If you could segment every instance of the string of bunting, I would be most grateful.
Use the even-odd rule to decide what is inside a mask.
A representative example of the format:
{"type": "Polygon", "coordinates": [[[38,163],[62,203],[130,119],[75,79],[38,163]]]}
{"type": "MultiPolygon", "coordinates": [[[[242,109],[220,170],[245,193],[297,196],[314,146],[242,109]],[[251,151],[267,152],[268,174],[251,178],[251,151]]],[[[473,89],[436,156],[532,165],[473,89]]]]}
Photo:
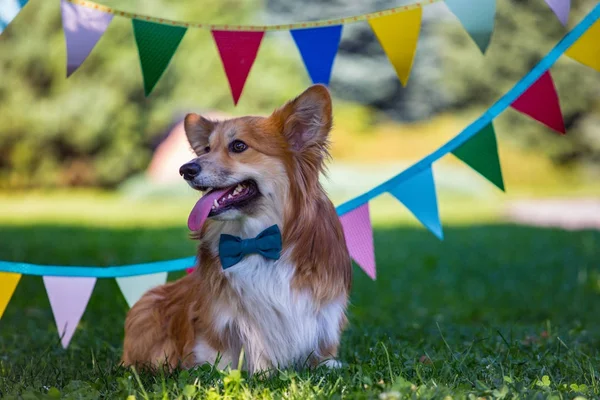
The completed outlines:
{"type": "MultiPolygon", "coordinates": [[[[381,194],[388,193],[395,197],[418,220],[438,238],[443,240],[443,231],[438,209],[433,164],[441,158],[451,153],[500,189],[505,190],[498,152],[493,120],[510,107],[536,120],[561,134],[566,133],[557,92],[549,70],[563,54],[600,72],[600,3],[581,21],[528,73],[510,90],[477,119],[460,133],[436,150],[413,165],[387,181],[337,207],[350,253],[354,261],[372,279],[376,279],[376,269],[372,226],[369,213],[369,202],[381,194]]],[[[48,266],[0,261],[0,319],[22,275],[42,275],[63,347],[67,347],[84,312],[98,278],[115,278],[129,306],[133,305],[146,290],[166,282],[168,272],[188,269],[195,264],[195,257],[158,262],[110,267],[98,267],[48,266]]]]}
{"type": "MultiPolygon", "coordinates": [[[[222,25],[186,22],[154,17],[123,11],[86,0],[60,0],[62,19],[67,51],[67,77],[73,74],[86,59],[109,26],[115,16],[131,19],[142,71],[145,95],[149,95],[168,66],[188,28],[202,28],[210,31],[223,65],[235,106],[238,102],[266,32],[277,31],[289,31],[301,55],[304,64],[313,83],[329,84],[344,25],[352,23],[367,21],[397,73],[402,85],[406,86],[411,71],[420,33],[423,7],[443,0],[425,0],[380,11],[343,18],[274,25],[222,25]]],[[[485,53],[489,45],[494,27],[497,0],[445,0],[446,5],[459,20],[480,50],[485,53]]],[[[6,5],[0,6],[0,33],[29,1],[27,0],[5,0],[6,5]]],[[[561,22],[566,25],[570,10],[570,0],[545,0],[561,22]]]]}

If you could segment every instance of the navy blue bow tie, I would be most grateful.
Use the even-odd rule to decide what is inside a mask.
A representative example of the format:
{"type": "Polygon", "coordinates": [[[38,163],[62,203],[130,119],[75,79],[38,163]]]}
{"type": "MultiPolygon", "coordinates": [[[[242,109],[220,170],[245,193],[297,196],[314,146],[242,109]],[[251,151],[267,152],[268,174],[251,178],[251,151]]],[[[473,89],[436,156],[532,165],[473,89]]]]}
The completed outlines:
{"type": "Polygon", "coordinates": [[[256,238],[246,239],[242,239],[236,236],[221,233],[219,245],[219,256],[223,269],[229,268],[242,260],[244,256],[251,254],[260,254],[266,258],[276,260],[280,258],[280,254],[282,247],[282,240],[280,231],[277,225],[273,225],[260,233],[256,238]]]}

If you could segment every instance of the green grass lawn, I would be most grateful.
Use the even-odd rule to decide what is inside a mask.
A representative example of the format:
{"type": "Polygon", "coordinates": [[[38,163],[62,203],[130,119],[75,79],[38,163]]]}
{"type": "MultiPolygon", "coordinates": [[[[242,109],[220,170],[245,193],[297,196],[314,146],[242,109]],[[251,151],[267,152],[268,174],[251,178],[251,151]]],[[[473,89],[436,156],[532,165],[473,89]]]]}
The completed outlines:
{"type": "MultiPolygon", "coordinates": [[[[99,281],[68,351],[61,348],[41,277],[24,276],[0,324],[0,399],[66,398],[71,399],[104,398],[228,398],[380,398],[556,398],[600,398],[600,231],[569,232],[508,225],[491,217],[466,220],[451,217],[446,223],[444,242],[403,218],[383,222],[386,213],[379,211],[375,220],[375,240],[379,280],[373,282],[356,267],[349,315],[351,324],[343,337],[340,357],[345,366],[340,370],[282,371],[269,379],[250,378],[236,371],[217,371],[207,366],[163,376],[138,375],[118,365],[127,306],[113,278],[99,281]]],[[[0,198],[0,259],[52,264],[111,265],[192,256],[195,244],[188,239],[184,219],[192,203],[125,203],[111,197],[81,196],[72,199],[39,195],[35,198],[0,198]]],[[[462,204],[473,216],[478,210],[462,204]]],[[[171,274],[170,280],[182,275],[171,274]]]]}

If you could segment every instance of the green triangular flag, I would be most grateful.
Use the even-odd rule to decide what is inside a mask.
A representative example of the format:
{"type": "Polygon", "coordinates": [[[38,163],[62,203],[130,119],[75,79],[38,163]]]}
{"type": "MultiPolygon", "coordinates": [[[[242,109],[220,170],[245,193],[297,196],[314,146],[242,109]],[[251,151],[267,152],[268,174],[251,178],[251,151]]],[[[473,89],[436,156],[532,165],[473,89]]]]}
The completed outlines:
{"type": "Polygon", "coordinates": [[[491,123],[452,152],[457,157],[479,173],[503,191],[505,190],[498,153],[496,137],[493,124],[491,123]]]}
{"type": "Polygon", "coordinates": [[[148,96],[163,73],[168,65],[179,44],[186,32],[187,28],[160,24],[136,19],[132,19],[134,34],[139,54],[144,83],[145,94],[148,96]]]}

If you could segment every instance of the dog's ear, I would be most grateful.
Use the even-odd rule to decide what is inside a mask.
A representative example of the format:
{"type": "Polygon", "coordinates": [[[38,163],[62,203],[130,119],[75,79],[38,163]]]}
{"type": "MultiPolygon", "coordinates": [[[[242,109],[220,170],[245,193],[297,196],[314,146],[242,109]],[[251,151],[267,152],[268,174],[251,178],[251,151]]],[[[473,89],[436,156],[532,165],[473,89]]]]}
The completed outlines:
{"type": "Polygon", "coordinates": [[[214,129],[215,123],[197,114],[192,113],[185,116],[184,127],[186,135],[191,146],[196,153],[197,154],[203,154],[206,146],[208,146],[210,135],[214,129]]]}
{"type": "Polygon", "coordinates": [[[332,124],[332,110],[331,97],[327,88],[322,85],[313,85],[306,90],[295,99],[289,102],[279,109],[275,111],[274,116],[280,119],[283,126],[283,133],[291,147],[297,151],[301,151],[315,145],[322,147],[327,145],[327,140],[332,124]]]}

